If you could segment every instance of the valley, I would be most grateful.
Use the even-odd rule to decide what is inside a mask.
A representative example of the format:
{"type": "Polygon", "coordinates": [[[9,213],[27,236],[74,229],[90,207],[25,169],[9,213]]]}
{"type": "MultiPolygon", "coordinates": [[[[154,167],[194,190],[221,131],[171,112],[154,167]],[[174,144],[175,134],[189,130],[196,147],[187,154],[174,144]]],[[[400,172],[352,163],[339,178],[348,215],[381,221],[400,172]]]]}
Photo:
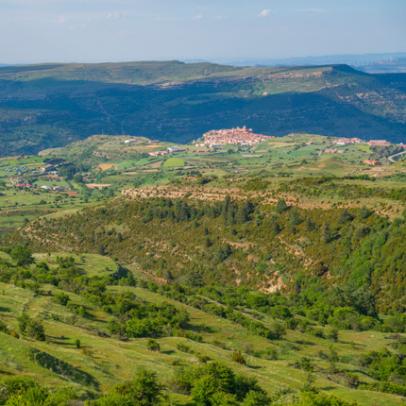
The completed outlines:
{"type": "Polygon", "coordinates": [[[334,65],[302,67],[235,67],[204,63],[187,64],[175,61],[165,62],[139,62],[116,64],[54,64],[0,67],[0,130],[2,145],[0,156],[35,153],[48,147],[60,147],[95,134],[118,134],[141,135],[173,143],[187,143],[212,129],[245,125],[263,134],[280,136],[290,133],[312,133],[336,136],[359,137],[363,139],[382,138],[398,143],[402,141],[405,133],[405,74],[368,74],[344,65],[334,65]]]}
{"type": "Polygon", "coordinates": [[[211,396],[226,396],[232,404],[257,405],[402,405],[405,399],[404,352],[406,321],[404,316],[405,210],[405,183],[406,169],[403,145],[349,138],[339,138],[308,134],[294,134],[252,142],[252,134],[225,130],[185,144],[163,142],[142,137],[97,135],[62,147],[43,150],[39,154],[0,158],[0,357],[0,388],[7,394],[18,376],[30,390],[41,391],[45,399],[108,406],[125,400],[116,390],[116,384],[139,385],[146,379],[159,383],[155,394],[166,404],[186,405],[211,396]],[[219,371],[238,384],[213,395],[202,383],[207,378],[220,385],[219,371]],[[139,368],[156,372],[156,376],[145,375],[139,368]]]}

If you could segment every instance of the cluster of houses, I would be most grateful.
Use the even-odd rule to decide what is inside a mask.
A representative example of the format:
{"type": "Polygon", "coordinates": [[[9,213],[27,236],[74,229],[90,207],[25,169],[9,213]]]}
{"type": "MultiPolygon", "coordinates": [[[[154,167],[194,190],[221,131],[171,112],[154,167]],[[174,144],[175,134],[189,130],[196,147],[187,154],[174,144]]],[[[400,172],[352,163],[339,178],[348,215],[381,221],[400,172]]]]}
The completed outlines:
{"type": "Polygon", "coordinates": [[[74,197],[78,195],[78,193],[74,191],[70,190],[65,187],[58,185],[44,185],[38,186],[34,184],[30,183],[20,182],[14,183],[12,182],[13,187],[14,187],[21,190],[40,190],[46,192],[50,192],[65,193],[69,196],[74,197]]]}
{"type": "MultiPolygon", "coordinates": [[[[333,141],[334,145],[341,146],[356,144],[359,144],[363,142],[361,139],[357,138],[338,138],[333,141]]],[[[384,140],[369,140],[367,144],[372,147],[387,147],[391,145],[392,144],[388,141],[384,140]]]]}
{"type": "Polygon", "coordinates": [[[323,151],[324,154],[341,154],[345,151],[342,150],[338,150],[337,148],[328,148],[323,151]]]}
{"type": "Polygon", "coordinates": [[[368,143],[369,146],[374,147],[387,147],[391,145],[392,144],[388,141],[384,140],[370,140],[368,143]]]}
{"type": "Polygon", "coordinates": [[[13,183],[12,181],[12,185],[16,188],[21,189],[38,189],[44,191],[65,192],[66,188],[61,186],[57,186],[45,185],[38,186],[34,184],[30,183],[21,182],[13,183]]]}
{"type": "Polygon", "coordinates": [[[163,156],[175,153],[178,153],[186,151],[186,149],[175,146],[171,146],[164,150],[154,151],[148,153],[149,156],[152,157],[156,157],[163,156]]]}
{"type": "Polygon", "coordinates": [[[201,142],[196,144],[196,145],[200,147],[204,147],[214,148],[220,146],[229,145],[233,145],[252,146],[257,144],[261,142],[275,137],[259,134],[253,133],[253,130],[244,126],[245,127],[240,127],[229,129],[212,130],[204,134],[201,142]]]}
{"type": "Polygon", "coordinates": [[[55,186],[43,185],[39,187],[41,190],[46,191],[61,192],[65,192],[66,190],[66,188],[62,186],[55,186]]]}
{"type": "Polygon", "coordinates": [[[363,141],[361,139],[357,138],[339,138],[335,140],[334,141],[333,143],[338,146],[342,146],[355,144],[359,144],[363,141]]]}

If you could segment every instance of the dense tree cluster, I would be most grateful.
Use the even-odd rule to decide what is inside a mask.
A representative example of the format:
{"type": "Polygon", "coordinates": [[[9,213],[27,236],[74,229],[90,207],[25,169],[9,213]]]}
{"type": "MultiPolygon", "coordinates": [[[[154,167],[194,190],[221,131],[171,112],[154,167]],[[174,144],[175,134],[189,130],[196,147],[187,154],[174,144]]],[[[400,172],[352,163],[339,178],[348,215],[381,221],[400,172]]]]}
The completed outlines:
{"type": "Polygon", "coordinates": [[[284,200],[280,200],[274,208],[267,208],[249,201],[237,201],[227,197],[223,201],[198,204],[186,199],[150,199],[146,201],[123,201],[104,207],[85,211],[63,219],[43,219],[32,227],[39,238],[35,239],[33,246],[39,249],[44,248],[39,242],[42,233],[57,235],[57,245],[61,244],[79,252],[94,252],[104,255],[113,255],[123,262],[136,262],[143,268],[172,283],[177,281],[208,285],[215,283],[235,285],[235,271],[238,270],[240,284],[251,287],[259,287],[265,280],[280,276],[288,293],[300,294],[313,304],[321,296],[329,296],[331,285],[340,285],[345,294],[338,305],[355,307],[358,312],[370,316],[378,311],[403,313],[402,297],[406,284],[402,270],[406,261],[403,243],[406,237],[406,221],[404,217],[390,221],[365,208],[359,209],[302,210],[288,205],[284,200]],[[354,300],[355,306],[348,299],[349,295],[354,300]]]}

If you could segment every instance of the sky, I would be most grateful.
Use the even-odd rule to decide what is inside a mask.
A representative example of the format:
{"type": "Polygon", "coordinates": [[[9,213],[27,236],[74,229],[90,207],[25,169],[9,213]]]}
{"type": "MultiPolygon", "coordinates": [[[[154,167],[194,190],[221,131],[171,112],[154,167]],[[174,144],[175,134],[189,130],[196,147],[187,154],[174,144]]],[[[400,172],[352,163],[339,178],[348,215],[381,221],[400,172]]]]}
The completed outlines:
{"type": "Polygon", "coordinates": [[[0,0],[0,63],[79,62],[192,59],[216,60],[260,58],[266,59],[341,54],[362,54],[406,51],[406,0],[0,0]]]}

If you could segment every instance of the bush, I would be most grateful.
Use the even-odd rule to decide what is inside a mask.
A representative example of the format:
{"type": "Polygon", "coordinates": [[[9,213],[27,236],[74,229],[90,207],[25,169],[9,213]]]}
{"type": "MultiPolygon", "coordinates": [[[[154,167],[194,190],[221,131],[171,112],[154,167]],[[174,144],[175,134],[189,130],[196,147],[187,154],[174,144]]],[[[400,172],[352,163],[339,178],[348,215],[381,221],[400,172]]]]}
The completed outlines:
{"type": "MultiPolygon", "coordinates": [[[[238,402],[243,402],[250,392],[257,392],[259,394],[264,394],[263,390],[259,387],[255,379],[245,377],[237,375],[229,368],[217,362],[213,362],[200,367],[195,368],[181,369],[176,375],[175,385],[185,393],[191,393],[195,405],[210,406],[220,405],[239,404],[238,402]]],[[[253,393],[248,396],[247,402],[256,398],[253,393]]],[[[257,397],[262,399],[262,395],[257,397]]],[[[253,404],[252,402],[246,405],[253,404]]]]}
{"type": "Polygon", "coordinates": [[[362,328],[360,316],[353,308],[349,307],[337,307],[333,312],[333,314],[329,317],[328,322],[333,325],[340,329],[346,329],[361,330],[362,328]]]}
{"type": "Polygon", "coordinates": [[[182,352],[189,353],[193,353],[193,351],[190,347],[190,346],[187,345],[182,343],[178,343],[177,345],[177,349],[182,352]]]}
{"type": "Polygon", "coordinates": [[[28,315],[24,314],[18,318],[19,327],[21,334],[39,341],[45,341],[45,333],[43,325],[38,321],[31,319],[28,315]]]}
{"type": "Polygon", "coordinates": [[[268,331],[267,338],[277,340],[282,338],[286,333],[286,329],[284,325],[282,323],[278,322],[272,322],[268,331]]]}
{"type": "Polygon", "coordinates": [[[242,365],[246,365],[246,360],[241,351],[233,351],[232,355],[231,356],[232,361],[233,361],[242,365]]]}
{"type": "Polygon", "coordinates": [[[310,393],[304,393],[298,402],[293,405],[296,406],[356,406],[356,403],[348,402],[339,399],[335,397],[322,394],[310,393]]]}
{"type": "Polygon", "coordinates": [[[163,396],[163,389],[158,381],[155,373],[144,370],[140,370],[136,375],[132,382],[126,383],[118,386],[115,390],[116,393],[124,397],[125,400],[129,401],[131,405],[148,406],[155,406],[161,403],[163,396]]]}
{"type": "Polygon", "coordinates": [[[337,342],[339,337],[339,333],[338,329],[334,328],[327,328],[324,334],[326,338],[331,340],[335,342],[337,342]]]}
{"type": "Polygon", "coordinates": [[[48,391],[45,389],[38,386],[30,387],[26,392],[12,396],[8,399],[6,404],[9,406],[26,406],[41,405],[45,405],[48,398],[48,391]]]}
{"type": "Polygon", "coordinates": [[[68,303],[70,299],[69,295],[68,295],[64,293],[59,293],[55,295],[55,301],[60,304],[64,306],[66,306],[68,303]]]}
{"type": "Polygon", "coordinates": [[[27,247],[23,246],[16,246],[11,250],[10,255],[16,262],[17,266],[25,266],[29,265],[34,262],[34,260],[32,256],[32,252],[27,247]]]}
{"type": "Polygon", "coordinates": [[[4,404],[11,396],[15,396],[24,393],[29,389],[37,386],[33,379],[22,377],[14,377],[12,378],[7,378],[0,382],[0,404],[4,404]]]}
{"type": "Polygon", "coordinates": [[[396,313],[384,319],[382,327],[382,330],[386,332],[401,333],[402,333],[406,332],[406,315],[402,314],[396,313]]]}
{"type": "Polygon", "coordinates": [[[8,334],[9,334],[9,330],[7,326],[4,322],[0,320],[0,332],[2,332],[8,334]]]}
{"type": "Polygon", "coordinates": [[[147,346],[148,350],[156,352],[159,352],[160,350],[160,344],[156,341],[151,339],[147,342],[147,346]]]}
{"type": "Polygon", "coordinates": [[[276,210],[278,213],[282,213],[288,210],[289,207],[284,199],[279,199],[276,206],[276,210]]]}
{"type": "Polygon", "coordinates": [[[264,393],[256,391],[251,391],[245,396],[243,403],[242,401],[242,406],[266,406],[270,405],[270,399],[264,393]]]}

